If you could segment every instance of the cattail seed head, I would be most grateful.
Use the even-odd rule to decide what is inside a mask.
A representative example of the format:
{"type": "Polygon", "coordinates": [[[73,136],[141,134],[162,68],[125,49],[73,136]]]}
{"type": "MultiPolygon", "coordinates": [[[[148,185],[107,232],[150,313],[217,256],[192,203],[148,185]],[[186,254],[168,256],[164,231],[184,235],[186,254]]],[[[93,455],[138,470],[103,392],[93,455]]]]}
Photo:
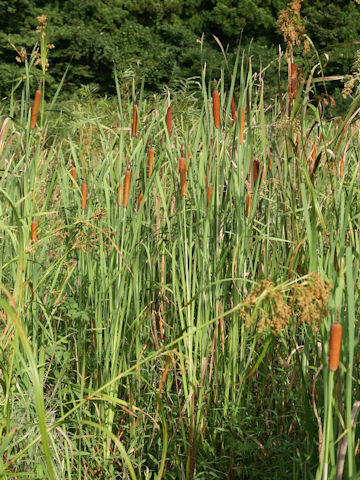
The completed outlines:
{"type": "Polygon", "coordinates": [[[138,209],[140,208],[143,198],[143,193],[140,193],[138,197],[138,209]]]}
{"type": "Polygon", "coordinates": [[[154,151],[152,147],[148,149],[148,177],[150,178],[152,174],[153,169],[154,151]]]}
{"type": "Polygon", "coordinates": [[[340,323],[334,323],[331,325],[330,338],[329,361],[329,371],[335,371],[338,369],[340,357],[341,348],[342,332],[342,327],[340,323]]]}
{"type": "Polygon", "coordinates": [[[73,181],[73,186],[75,189],[77,175],[76,173],[76,169],[74,166],[71,170],[71,174],[73,181]]]}
{"type": "Polygon", "coordinates": [[[212,189],[212,186],[210,185],[207,190],[207,211],[208,213],[208,209],[210,201],[212,189]]]}
{"type": "Polygon", "coordinates": [[[291,63],[290,72],[290,89],[291,99],[295,99],[297,95],[297,67],[295,63],[291,63]]]}
{"type": "Polygon", "coordinates": [[[131,171],[129,170],[127,170],[125,174],[124,187],[123,206],[126,208],[128,204],[129,194],[130,190],[131,176],[131,171]]]}
{"type": "Polygon", "coordinates": [[[166,121],[166,125],[169,137],[171,135],[172,123],[172,109],[170,105],[167,109],[165,120],[166,121]]]}
{"type": "Polygon", "coordinates": [[[33,221],[31,224],[31,243],[35,243],[36,242],[37,234],[37,227],[38,225],[36,221],[33,221]]]}
{"type": "Polygon", "coordinates": [[[40,103],[41,97],[41,88],[39,87],[36,91],[35,93],[33,105],[31,112],[31,116],[30,127],[32,129],[35,127],[39,110],[40,103]]]}
{"type": "Polygon", "coordinates": [[[236,123],[236,106],[234,97],[233,95],[231,102],[232,119],[233,125],[236,123]]]}
{"type": "Polygon", "coordinates": [[[134,138],[137,134],[138,128],[138,117],[137,104],[134,104],[133,109],[132,126],[132,135],[134,138]]]}
{"type": "Polygon", "coordinates": [[[185,196],[186,194],[187,186],[186,177],[186,173],[188,169],[185,157],[181,157],[179,160],[179,164],[180,182],[181,192],[181,196],[185,196]]]}
{"type": "Polygon", "coordinates": [[[219,91],[215,88],[213,91],[212,95],[213,105],[213,114],[214,124],[216,128],[220,128],[220,96],[219,91]]]}
{"type": "Polygon", "coordinates": [[[259,161],[255,160],[253,162],[253,169],[254,181],[254,185],[256,185],[258,177],[259,171],[259,165],[260,167],[259,161]]]}
{"type": "Polygon", "coordinates": [[[250,216],[251,206],[252,197],[250,193],[248,193],[246,199],[246,216],[248,217],[250,216]]]}
{"type": "Polygon", "coordinates": [[[87,201],[87,183],[85,182],[83,182],[82,187],[82,201],[81,206],[82,210],[85,210],[87,201]]]}

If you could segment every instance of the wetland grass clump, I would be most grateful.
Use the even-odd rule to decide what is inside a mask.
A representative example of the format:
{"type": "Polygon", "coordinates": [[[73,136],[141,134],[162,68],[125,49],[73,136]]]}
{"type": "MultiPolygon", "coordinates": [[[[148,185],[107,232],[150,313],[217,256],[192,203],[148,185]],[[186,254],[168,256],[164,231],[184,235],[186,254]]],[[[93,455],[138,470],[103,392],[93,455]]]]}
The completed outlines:
{"type": "MultiPolygon", "coordinates": [[[[358,449],[359,347],[359,300],[360,264],[358,158],[357,97],[340,125],[313,104],[313,92],[306,89],[297,71],[295,96],[294,51],[286,60],[281,58],[283,71],[289,67],[293,83],[275,102],[265,105],[263,94],[266,70],[254,75],[250,60],[238,54],[232,74],[232,87],[228,90],[224,72],[215,86],[204,70],[200,88],[186,98],[177,91],[165,94],[149,98],[141,89],[134,104],[135,80],[131,94],[118,88],[117,99],[91,98],[91,104],[74,104],[68,111],[44,110],[35,135],[29,121],[30,75],[23,80],[23,115],[10,123],[13,105],[4,108],[0,129],[1,171],[0,179],[1,243],[0,281],[1,367],[0,477],[52,479],[112,478],[137,479],[263,478],[295,479],[355,478],[360,470],[358,449]],[[65,134],[61,127],[65,113],[69,124],[65,134]],[[37,221],[42,229],[38,239],[37,221]]],[[[311,75],[313,63],[301,69],[301,76],[311,75]]],[[[284,21],[293,18],[291,11],[282,16],[284,21]]]]}

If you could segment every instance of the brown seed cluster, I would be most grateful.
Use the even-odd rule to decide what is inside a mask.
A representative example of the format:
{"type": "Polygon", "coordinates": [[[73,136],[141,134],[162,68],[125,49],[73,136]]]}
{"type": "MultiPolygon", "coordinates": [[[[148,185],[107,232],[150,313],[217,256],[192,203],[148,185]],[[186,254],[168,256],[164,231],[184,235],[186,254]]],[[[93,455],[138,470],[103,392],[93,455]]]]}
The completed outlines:
{"type": "Polygon", "coordinates": [[[291,317],[291,310],[282,292],[275,287],[273,283],[266,279],[253,289],[246,299],[247,304],[244,311],[242,313],[246,320],[246,327],[249,328],[252,323],[256,322],[258,330],[260,333],[267,329],[269,329],[276,335],[289,324],[291,317]]]}
{"type": "Polygon", "coordinates": [[[329,315],[328,302],[332,286],[332,285],[326,282],[317,273],[312,273],[305,282],[295,287],[293,296],[291,300],[298,317],[298,324],[305,323],[311,326],[315,331],[319,330],[322,320],[329,315]]]}
{"type": "Polygon", "coordinates": [[[302,283],[297,285],[293,288],[291,296],[286,296],[284,292],[267,279],[263,281],[254,288],[245,300],[246,304],[240,315],[245,319],[245,324],[248,329],[255,322],[259,332],[269,329],[276,335],[277,335],[292,322],[290,321],[297,319],[297,325],[304,323],[309,325],[317,332],[323,319],[329,315],[328,302],[332,285],[321,279],[318,274],[312,274],[302,283]]]}

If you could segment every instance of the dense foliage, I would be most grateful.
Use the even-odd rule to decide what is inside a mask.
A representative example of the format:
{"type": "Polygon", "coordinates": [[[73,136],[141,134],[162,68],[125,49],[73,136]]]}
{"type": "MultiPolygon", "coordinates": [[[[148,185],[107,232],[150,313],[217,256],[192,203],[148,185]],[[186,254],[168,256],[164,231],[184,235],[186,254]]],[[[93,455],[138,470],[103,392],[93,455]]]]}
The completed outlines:
{"type": "MultiPolygon", "coordinates": [[[[276,90],[276,58],[279,43],[285,48],[277,23],[279,12],[287,6],[287,0],[241,0],[143,0],[134,2],[130,0],[92,0],[60,2],[56,0],[0,0],[0,74],[2,79],[0,90],[1,96],[8,95],[12,82],[23,75],[23,67],[15,61],[16,54],[8,39],[19,49],[24,46],[30,54],[37,37],[35,28],[38,23],[37,17],[45,13],[49,19],[49,40],[56,48],[51,52],[49,78],[53,85],[57,84],[70,62],[70,66],[63,92],[73,93],[80,85],[92,83],[104,92],[113,93],[113,72],[114,66],[123,79],[142,78],[148,91],[161,91],[165,85],[178,88],[182,79],[198,75],[205,60],[209,77],[220,77],[220,68],[223,56],[213,34],[219,39],[231,58],[240,41],[245,48],[252,41],[251,53],[256,67],[274,62],[268,72],[267,94],[272,95],[276,90]]],[[[326,74],[339,75],[350,73],[356,47],[344,46],[334,49],[328,48],[335,44],[357,40],[360,32],[360,9],[354,0],[345,0],[334,2],[304,0],[301,13],[306,30],[317,49],[329,49],[330,57],[326,74]]],[[[296,53],[298,62],[307,63],[303,53],[299,48],[296,53]]],[[[342,87],[341,81],[329,89],[338,94],[342,87]]],[[[313,49],[307,56],[314,55],[313,49]]]]}

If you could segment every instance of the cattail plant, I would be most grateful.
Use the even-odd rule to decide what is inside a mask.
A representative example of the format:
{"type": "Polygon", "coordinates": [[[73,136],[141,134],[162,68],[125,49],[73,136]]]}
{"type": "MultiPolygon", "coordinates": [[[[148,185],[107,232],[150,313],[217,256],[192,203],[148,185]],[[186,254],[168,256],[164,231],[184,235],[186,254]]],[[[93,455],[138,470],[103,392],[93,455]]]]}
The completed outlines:
{"type": "Polygon", "coordinates": [[[246,216],[249,217],[250,215],[251,207],[252,197],[251,193],[248,193],[246,199],[246,216]]]}
{"type": "Polygon", "coordinates": [[[168,133],[169,137],[171,135],[172,123],[172,108],[169,104],[169,107],[167,108],[165,120],[168,133]]]}
{"type": "Polygon", "coordinates": [[[214,82],[214,89],[212,93],[213,107],[213,114],[214,124],[216,128],[220,128],[220,95],[218,90],[217,89],[217,84],[215,79],[214,82]]]}
{"type": "Polygon", "coordinates": [[[245,109],[243,105],[241,108],[240,131],[240,141],[241,145],[243,143],[244,135],[245,116],[245,109]]]}
{"type": "Polygon", "coordinates": [[[297,94],[297,67],[295,63],[291,63],[290,68],[290,95],[292,100],[294,100],[296,98],[297,94]]]}
{"type": "Polygon", "coordinates": [[[232,96],[231,104],[232,118],[233,126],[236,122],[236,106],[234,96],[232,96]]]}
{"type": "Polygon", "coordinates": [[[259,161],[255,160],[253,162],[253,170],[254,186],[256,185],[258,177],[259,171],[259,165],[260,167],[259,161]]]}
{"type": "Polygon", "coordinates": [[[342,332],[342,325],[336,322],[331,325],[330,338],[329,361],[329,371],[335,371],[338,369],[340,357],[341,348],[342,332]]]}
{"type": "Polygon", "coordinates": [[[137,206],[139,210],[140,207],[143,199],[143,193],[140,193],[138,197],[138,202],[137,206]]]}
{"type": "Polygon", "coordinates": [[[125,174],[124,187],[123,204],[124,208],[126,208],[128,204],[129,194],[130,190],[131,176],[131,171],[129,170],[127,170],[125,174]]]}
{"type": "Polygon", "coordinates": [[[270,155],[269,157],[268,168],[271,173],[272,166],[272,162],[273,160],[272,153],[273,151],[271,147],[270,148],[270,155]]]}
{"type": "Polygon", "coordinates": [[[208,209],[210,201],[212,189],[212,186],[210,185],[207,190],[207,209],[206,209],[208,213],[208,209]]]}
{"type": "Polygon", "coordinates": [[[150,178],[152,174],[153,169],[154,151],[152,147],[150,147],[148,151],[148,177],[150,178]]]}
{"type": "Polygon", "coordinates": [[[138,128],[138,117],[137,104],[135,103],[133,107],[132,127],[132,135],[134,138],[137,134],[138,128]]]}
{"type": "Polygon", "coordinates": [[[85,210],[87,201],[87,183],[84,181],[82,185],[82,190],[81,188],[82,194],[82,199],[81,206],[82,210],[85,210]]]}
{"type": "Polygon", "coordinates": [[[122,206],[123,196],[123,185],[121,182],[117,190],[117,204],[118,206],[122,206]]]}
{"type": "Polygon", "coordinates": [[[187,185],[186,177],[186,173],[188,169],[185,157],[181,157],[179,161],[180,184],[181,192],[181,196],[185,196],[186,195],[187,185]]]}
{"type": "Polygon", "coordinates": [[[40,103],[41,97],[41,82],[40,80],[39,88],[36,90],[34,98],[33,106],[31,111],[31,115],[30,128],[32,129],[35,127],[39,110],[40,103]]]}
{"type": "Polygon", "coordinates": [[[31,243],[35,243],[36,242],[37,234],[37,227],[38,225],[36,221],[33,221],[31,224],[31,243]]]}
{"type": "Polygon", "coordinates": [[[73,184],[74,189],[76,185],[76,177],[77,179],[76,169],[74,166],[71,170],[71,173],[73,184]]]}

